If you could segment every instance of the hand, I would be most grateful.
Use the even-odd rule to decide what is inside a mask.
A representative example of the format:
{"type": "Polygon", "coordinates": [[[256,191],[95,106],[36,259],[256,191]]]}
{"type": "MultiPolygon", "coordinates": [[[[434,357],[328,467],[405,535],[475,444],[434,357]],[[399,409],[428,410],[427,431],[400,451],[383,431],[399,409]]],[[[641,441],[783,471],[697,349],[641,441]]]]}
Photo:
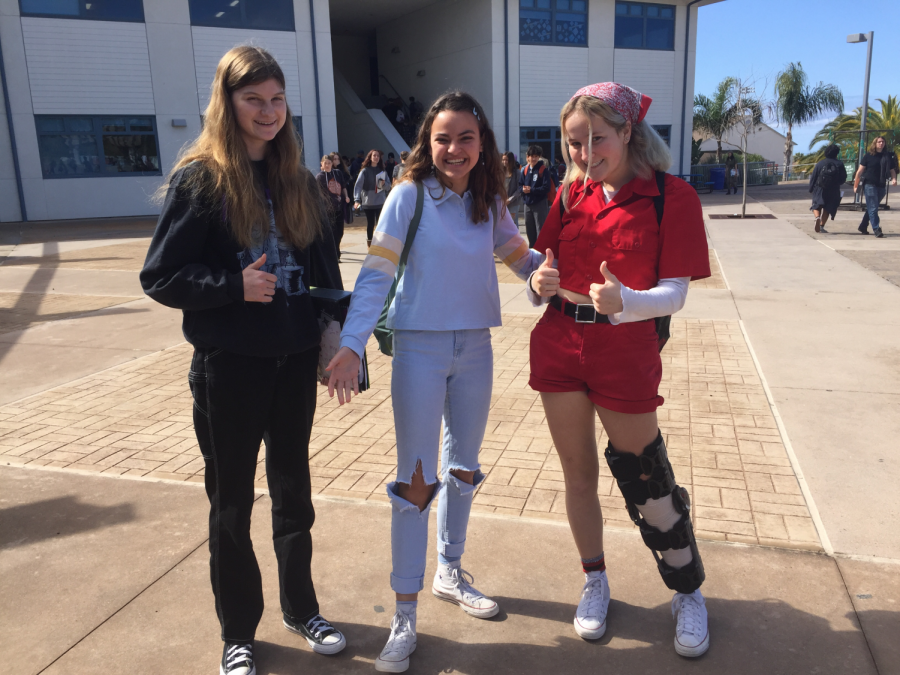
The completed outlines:
{"type": "Polygon", "coordinates": [[[274,294],[277,277],[272,274],[260,271],[260,267],[266,262],[266,254],[263,254],[260,258],[247,267],[243,269],[242,273],[244,297],[244,302],[255,302],[270,303],[274,294]]]}
{"type": "Polygon", "coordinates": [[[609,271],[606,261],[602,261],[600,271],[605,280],[603,284],[591,284],[589,293],[595,309],[599,313],[608,315],[621,312],[624,308],[621,293],[621,284],[617,278],[609,271]]]}
{"type": "Polygon", "coordinates": [[[349,196],[345,196],[345,201],[346,203],[350,203],[350,201],[349,196]]]}
{"type": "Polygon", "coordinates": [[[854,186],[854,192],[858,192],[859,188],[859,181],[854,181],[853,188],[854,186]]]}
{"type": "Polygon", "coordinates": [[[354,203],[354,207],[355,209],[359,209],[360,207],[360,201],[359,203],[358,201],[354,203]]]}
{"type": "Polygon", "coordinates": [[[336,390],[338,396],[339,404],[349,403],[351,399],[351,391],[354,395],[359,393],[358,382],[359,374],[360,358],[354,351],[347,347],[342,347],[332,359],[326,367],[327,384],[329,396],[333,398],[336,390]]]}
{"type": "Polygon", "coordinates": [[[897,179],[895,178],[893,179],[892,179],[890,184],[893,186],[896,186],[897,184],[897,179]]]}
{"type": "Polygon", "coordinates": [[[531,191],[531,187],[529,186],[523,186],[522,188],[522,192],[526,194],[529,194],[531,191]]]}
{"type": "Polygon", "coordinates": [[[552,249],[546,249],[546,259],[539,267],[531,277],[531,286],[533,291],[541,297],[551,297],[557,294],[560,283],[560,275],[558,269],[553,268],[554,257],[552,249]]]}

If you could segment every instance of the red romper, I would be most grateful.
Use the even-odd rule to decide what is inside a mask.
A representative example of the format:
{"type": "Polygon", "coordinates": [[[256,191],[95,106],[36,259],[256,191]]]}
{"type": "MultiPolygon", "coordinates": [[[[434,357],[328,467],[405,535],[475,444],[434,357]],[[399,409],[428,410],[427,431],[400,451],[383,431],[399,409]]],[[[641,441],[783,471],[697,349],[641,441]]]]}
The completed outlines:
{"type": "MultiPolygon", "coordinates": [[[[654,289],[659,279],[685,277],[698,280],[711,275],[701,204],[693,187],[668,173],[665,178],[665,204],[662,224],[658,224],[653,198],[659,194],[654,176],[646,180],[636,177],[620,189],[609,203],[605,203],[601,184],[590,184],[580,204],[560,218],[561,190],[534,245],[536,250],[552,249],[558,261],[561,288],[588,295],[591,283],[604,283],[599,268],[604,260],[622,284],[634,290],[654,289]]],[[[531,371],[530,386],[541,393],[584,391],[595,405],[614,411],[632,414],[652,412],[665,401],[658,393],[662,370],[653,320],[618,324],[580,324],[549,306],[531,334],[530,355],[531,371]]],[[[586,189],[580,181],[571,185],[570,205],[576,203],[586,189]]]]}

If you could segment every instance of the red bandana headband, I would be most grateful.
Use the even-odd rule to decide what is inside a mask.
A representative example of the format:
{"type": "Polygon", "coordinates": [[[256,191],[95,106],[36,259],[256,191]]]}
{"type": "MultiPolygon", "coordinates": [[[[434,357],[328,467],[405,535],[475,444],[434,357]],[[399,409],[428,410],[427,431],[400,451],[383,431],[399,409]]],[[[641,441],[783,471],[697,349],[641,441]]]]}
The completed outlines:
{"type": "Polygon", "coordinates": [[[581,88],[574,94],[573,99],[582,96],[590,96],[602,101],[607,104],[622,115],[633,124],[640,123],[644,118],[653,99],[627,86],[612,82],[605,82],[591,85],[581,88]]]}

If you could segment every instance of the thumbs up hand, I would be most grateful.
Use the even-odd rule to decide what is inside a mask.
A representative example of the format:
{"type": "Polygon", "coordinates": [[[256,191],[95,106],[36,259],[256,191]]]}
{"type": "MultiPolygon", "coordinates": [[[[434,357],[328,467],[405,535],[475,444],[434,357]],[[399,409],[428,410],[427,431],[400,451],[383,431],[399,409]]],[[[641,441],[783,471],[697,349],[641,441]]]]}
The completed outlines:
{"type": "Polygon", "coordinates": [[[600,284],[597,283],[591,284],[589,294],[596,311],[603,314],[615,314],[623,311],[624,307],[621,292],[621,284],[618,280],[608,268],[605,260],[600,265],[600,271],[604,278],[604,283],[600,284]]]}
{"type": "Polygon", "coordinates": [[[552,249],[546,249],[546,258],[531,277],[531,286],[533,291],[541,297],[551,297],[557,294],[560,278],[559,271],[553,267],[554,257],[552,249]]]}
{"type": "Polygon", "coordinates": [[[261,266],[265,264],[267,254],[263,254],[261,257],[243,269],[242,273],[244,296],[244,302],[255,302],[270,303],[274,294],[277,277],[272,274],[260,271],[261,266]]]}

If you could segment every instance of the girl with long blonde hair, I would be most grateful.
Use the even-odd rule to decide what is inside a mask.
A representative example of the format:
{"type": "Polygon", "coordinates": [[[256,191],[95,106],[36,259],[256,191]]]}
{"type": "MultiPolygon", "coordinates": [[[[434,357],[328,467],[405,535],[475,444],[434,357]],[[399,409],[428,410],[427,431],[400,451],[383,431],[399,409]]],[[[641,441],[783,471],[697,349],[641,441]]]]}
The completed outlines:
{"type": "Polygon", "coordinates": [[[140,278],[145,292],[157,302],[183,310],[183,333],[194,349],[189,375],[195,433],[206,465],[205,484],[210,503],[209,536],[211,582],[224,645],[220,675],[253,675],[254,636],[263,611],[262,581],[249,533],[260,442],[266,443],[266,473],[272,504],[273,537],[278,568],[284,626],[304,637],[315,652],[333,654],[345,647],[345,637],[321,616],[310,570],[314,513],[311,496],[308,448],[316,401],[319,330],[308,289],[312,286],[343,288],[323,198],[311,173],[300,164],[301,151],[285,95],[285,76],[275,59],[260,47],[244,46],[229,50],[218,64],[201,134],[181,155],[164,189],[161,213],[140,278]]]}
{"type": "Polygon", "coordinates": [[[644,119],[651,99],[618,83],[600,83],[580,89],[563,107],[560,118],[567,169],[563,185],[535,244],[548,258],[528,282],[531,296],[550,305],[531,334],[530,386],[539,392],[565,478],[567,515],[586,578],[574,618],[574,631],[585,640],[603,637],[610,598],[603,544],[603,523],[598,491],[599,464],[594,421],[599,418],[609,440],[604,456],[624,497],[628,512],[652,552],[665,585],[675,592],[671,607],[676,620],[674,647],[678,654],[694,657],[703,654],[709,647],[706,604],[699,588],[706,577],[691,525],[687,492],[677,486],[655,410],[664,402],[658,390],[662,372],[660,350],[667,333],[667,318],[684,305],[690,279],[706,278],[710,273],[702,211],[696,192],[684,181],[665,173],[672,161],[666,145],[644,119]]]}

